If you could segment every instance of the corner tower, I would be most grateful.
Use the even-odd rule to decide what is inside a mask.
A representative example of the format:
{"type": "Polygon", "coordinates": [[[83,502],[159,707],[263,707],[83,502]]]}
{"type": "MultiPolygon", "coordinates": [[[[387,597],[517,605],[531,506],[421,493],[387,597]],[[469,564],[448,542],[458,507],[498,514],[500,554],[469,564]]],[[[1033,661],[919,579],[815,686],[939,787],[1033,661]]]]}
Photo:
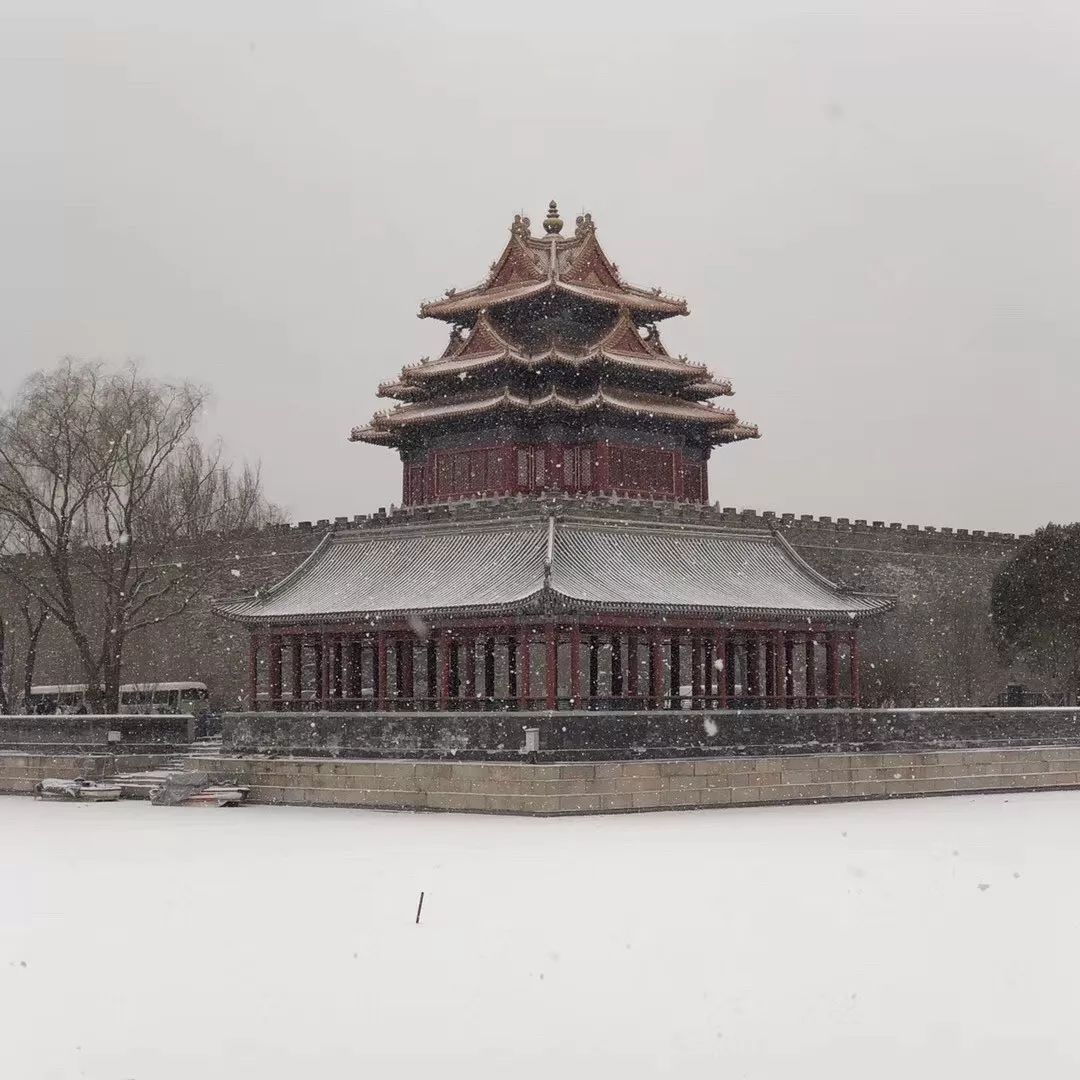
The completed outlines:
{"type": "Polygon", "coordinates": [[[398,448],[403,464],[403,504],[413,505],[516,494],[608,494],[703,503],[708,501],[707,463],[713,447],[758,436],[757,428],[713,400],[733,394],[730,381],[714,377],[706,366],[669,354],[660,339],[659,321],[688,313],[686,301],[627,284],[600,246],[590,214],[578,216],[573,234],[565,237],[556,202],[550,202],[541,237],[531,235],[529,218],[515,215],[507,244],[482,283],[421,305],[419,316],[451,323],[450,339],[442,355],[404,368],[396,380],[380,385],[379,395],[400,403],[352,431],[351,440],[398,448]]]}

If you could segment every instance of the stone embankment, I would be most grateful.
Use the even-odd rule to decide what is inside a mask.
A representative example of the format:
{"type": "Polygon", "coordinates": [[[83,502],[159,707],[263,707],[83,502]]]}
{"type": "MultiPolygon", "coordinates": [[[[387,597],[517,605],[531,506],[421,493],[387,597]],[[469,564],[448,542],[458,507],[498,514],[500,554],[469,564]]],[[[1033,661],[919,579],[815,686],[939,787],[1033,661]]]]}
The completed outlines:
{"type": "MultiPolygon", "coordinates": [[[[1080,788],[1080,746],[1064,746],[898,753],[829,753],[563,764],[308,759],[222,756],[190,758],[189,767],[207,772],[214,781],[234,781],[251,787],[249,801],[267,804],[481,812],[546,816],[653,810],[734,807],[752,805],[1048,789],[1080,788]]],[[[0,794],[31,794],[35,783],[45,777],[103,777],[162,764],[158,757],[67,756],[0,753],[0,794]]]]}

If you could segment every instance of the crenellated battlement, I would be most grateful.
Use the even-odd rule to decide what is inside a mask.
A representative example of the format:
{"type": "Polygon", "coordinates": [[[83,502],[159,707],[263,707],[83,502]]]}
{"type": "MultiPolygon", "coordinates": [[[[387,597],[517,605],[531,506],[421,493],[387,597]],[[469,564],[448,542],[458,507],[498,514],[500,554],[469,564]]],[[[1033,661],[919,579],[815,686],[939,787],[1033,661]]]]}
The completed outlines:
{"type": "Polygon", "coordinates": [[[381,507],[373,514],[346,516],[266,526],[263,532],[279,534],[324,532],[330,530],[378,528],[387,525],[474,519],[544,507],[566,511],[581,508],[594,511],[606,508],[635,511],[652,519],[693,524],[712,524],[745,528],[789,530],[838,534],[874,534],[879,536],[933,538],[963,543],[1013,545],[1025,538],[1023,534],[928,525],[918,525],[823,515],[797,514],[685,502],[634,499],[613,494],[585,497],[515,495],[473,500],[460,499],[409,507],[381,507]]]}

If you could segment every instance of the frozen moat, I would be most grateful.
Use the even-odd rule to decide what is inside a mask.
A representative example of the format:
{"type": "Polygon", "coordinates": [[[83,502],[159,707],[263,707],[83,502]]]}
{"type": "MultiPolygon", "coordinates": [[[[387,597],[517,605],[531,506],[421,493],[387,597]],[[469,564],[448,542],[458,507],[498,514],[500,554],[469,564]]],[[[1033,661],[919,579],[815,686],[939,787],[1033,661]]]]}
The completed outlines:
{"type": "Polygon", "coordinates": [[[545,1077],[700,1075],[764,1078],[1075,1075],[1080,1062],[1075,1027],[1080,791],[568,819],[534,819],[255,807],[218,811],[142,804],[70,805],[0,797],[0,1008],[4,1075],[23,1080],[214,1080],[237,1077],[545,1077]],[[422,923],[413,923],[419,891],[426,891],[422,923]]]}

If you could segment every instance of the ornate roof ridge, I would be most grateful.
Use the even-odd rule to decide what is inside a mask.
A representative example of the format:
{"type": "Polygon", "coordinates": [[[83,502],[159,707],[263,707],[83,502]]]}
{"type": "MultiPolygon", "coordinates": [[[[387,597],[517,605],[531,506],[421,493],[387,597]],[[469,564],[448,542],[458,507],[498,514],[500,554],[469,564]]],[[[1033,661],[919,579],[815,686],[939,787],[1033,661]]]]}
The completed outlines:
{"type": "Polygon", "coordinates": [[[455,319],[494,305],[521,300],[549,289],[565,291],[604,303],[618,303],[621,296],[638,310],[651,311],[660,318],[689,313],[685,299],[664,293],[659,287],[649,290],[625,282],[614,263],[607,257],[599,243],[591,215],[580,215],[573,237],[559,236],[563,224],[553,200],[545,221],[546,237],[532,237],[528,217],[515,215],[509,239],[482,282],[462,290],[448,288],[442,298],[422,301],[419,316],[455,319]],[[578,262],[586,252],[594,254],[603,278],[611,280],[606,285],[594,271],[595,285],[572,280],[575,275],[582,276],[584,269],[578,262]],[[508,267],[507,281],[500,281],[508,267]]]}

